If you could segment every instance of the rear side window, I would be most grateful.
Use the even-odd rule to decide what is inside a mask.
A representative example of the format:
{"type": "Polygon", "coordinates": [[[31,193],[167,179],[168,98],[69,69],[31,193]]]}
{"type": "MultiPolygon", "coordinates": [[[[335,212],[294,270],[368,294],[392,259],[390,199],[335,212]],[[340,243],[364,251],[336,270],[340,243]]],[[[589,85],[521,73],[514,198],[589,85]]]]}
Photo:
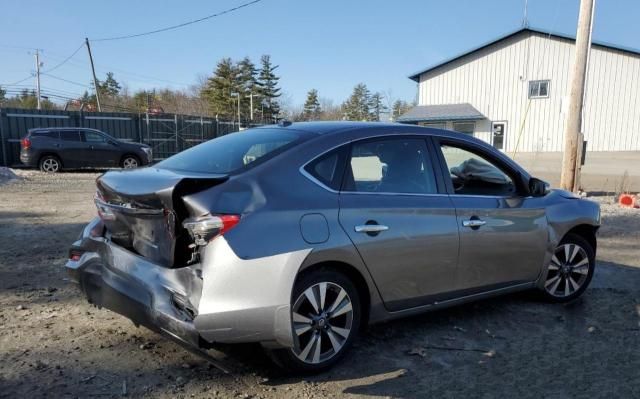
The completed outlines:
{"type": "Polygon", "coordinates": [[[431,194],[437,192],[436,180],[429,157],[425,141],[420,139],[406,138],[390,138],[354,143],[352,147],[351,158],[349,164],[350,168],[345,186],[345,191],[365,192],[370,193],[431,194]]]}
{"type": "Polygon", "coordinates": [[[81,141],[79,131],[61,131],[60,134],[60,138],[65,141],[73,141],[77,142],[81,141]]]}
{"type": "Polygon", "coordinates": [[[321,156],[305,166],[305,171],[314,178],[324,185],[334,190],[338,191],[341,185],[344,172],[345,162],[348,152],[348,146],[344,146],[321,156]]]}
{"type": "Polygon", "coordinates": [[[303,141],[311,134],[298,131],[270,128],[259,128],[226,135],[196,146],[175,155],[157,164],[156,167],[174,170],[179,170],[202,173],[230,173],[263,162],[303,141]]]}
{"type": "Polygon", "coordinates": [[[43,131],[39,132],[34,132],[33,136],[34,135],[36,137],[45,137],[53,139],[59,139],[59,132],[57,131],[43,131]]]}

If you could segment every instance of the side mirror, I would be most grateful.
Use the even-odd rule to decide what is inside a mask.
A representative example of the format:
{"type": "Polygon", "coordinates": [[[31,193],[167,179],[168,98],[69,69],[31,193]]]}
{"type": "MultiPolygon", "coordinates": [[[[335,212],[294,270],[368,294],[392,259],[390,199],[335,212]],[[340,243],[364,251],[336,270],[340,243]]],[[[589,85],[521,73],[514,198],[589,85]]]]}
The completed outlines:
{"type": "Polygon", "coordinates": [[[531,195],[535,197],[539,197],[547,195],[550,191],[550,187],[549,183],[537,178],[533,177],[529,179],[529,191],[531,195]]]}

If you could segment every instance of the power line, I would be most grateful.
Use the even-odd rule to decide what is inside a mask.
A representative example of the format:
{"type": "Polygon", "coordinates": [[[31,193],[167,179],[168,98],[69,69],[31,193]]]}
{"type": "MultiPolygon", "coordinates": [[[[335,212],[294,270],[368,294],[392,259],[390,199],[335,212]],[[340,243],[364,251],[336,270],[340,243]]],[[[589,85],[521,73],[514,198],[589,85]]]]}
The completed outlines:
{"type": "Polygon", "coordinates": [[[87,88],[92,89],[92,86],[69,80],[52,75],[47,73],[42,73],[45,75],[51,78],[62,81],[79,86],[87,88]]]}
{"type": "Polygon", "coordinates": [[[29,79],[33,78],[33,75],[29,75],[29,76],[23,79],[17,81],[13,83],[9,83],[5,84],[6,83],[0,83],[0,86],[15,86],[29,79]]]}
{"type": "Polygon", "coordinates": [[[158,33],[176,29],[204,21],[209,19],[227,14],[252,5],[260,2],[263,0],[254,0],[229,9],[213,14],[200,18],[175,25],[167,27],[161,28],[151,31],[128,35],[105,38],[96,39],[90,40],[93,42],[120,40],[144,36],[158,33]]]}
{"type": "Polygon", "coordinates": [[[55,70],[65,64],[78,53],[78,52],[84,45],[84,43],[81,43],[81,44],[71,55],[64,59],[64,60],[53,67],[41,73],[47,73],[55,70]]]}
{"type": "MultiPolygon", "coordinates": [[[[123,69],[110,66],[101,63],[100,66],[96,66],[96,70],[102,73],[115,72],[121,75],[136,77],[128,80],[146,83],[153,82],[160,82],[167,83],[179,86],[189,86],[194,83],[187,83],[174,81],[141,74],[128,71],[123,69]]],[[[75,60],[69,60],[67,63],[77,68],[86,70],[90,66],[87,62],[75,60]]],[[[64,59],[61,57],[51,57],[51,52],[47,51],[50,58],[61,60],[64,59]]]]}

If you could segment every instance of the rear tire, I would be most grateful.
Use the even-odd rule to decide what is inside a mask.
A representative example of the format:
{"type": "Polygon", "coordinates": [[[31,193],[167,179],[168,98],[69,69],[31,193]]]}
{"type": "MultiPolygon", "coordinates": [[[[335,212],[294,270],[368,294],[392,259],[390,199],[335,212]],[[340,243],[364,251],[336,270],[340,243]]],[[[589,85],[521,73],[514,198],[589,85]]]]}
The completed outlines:
{"type": "Polygon", "coordinates": [[[57,156],[53,155],[46,155],[41,158],[39,162],[39,168],[42,172],[49,173],[55,173],[59,172],[62,168],[62,164],[60,160],[57,156]]]}
{"type": "Polygon", "coordinates": [[[294,286],[291,305],[294,340],[294,348],[270,350],[269,353],[274,361],[281,367],[290,372],[301,374],[310,374],[325,371],[338,362],[349,349],[359,330],[362,312],[360,299],[356,288],[349,278],[337,271],[329,269],[319,269],[302,275],[294,286]]]}
{"type": "Polygon", "coordinates": [[[580,296],[587,288],[593,276],[595,268],[595,251],[589,242],[579,235],[571,233],[564,237],[554,252],[552,259],[547,267],[547,272],[543,286],[540,292],[543,298],[547,301],[557,303],[562,303],[570,301],[580,296]]]}
{"type": "Polygon", "coordinates": [[[133,169],[139,167],[141,164],[139,158],[133,155],[125,155],[122,160],[121,163],[121,167],[125,169],[133,169]]]}

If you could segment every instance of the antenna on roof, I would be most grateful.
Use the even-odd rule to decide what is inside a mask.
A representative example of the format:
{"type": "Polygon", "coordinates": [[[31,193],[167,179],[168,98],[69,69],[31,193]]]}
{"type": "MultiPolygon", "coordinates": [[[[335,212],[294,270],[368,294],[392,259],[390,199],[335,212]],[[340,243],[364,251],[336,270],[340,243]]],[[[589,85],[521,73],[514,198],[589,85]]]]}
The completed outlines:
{"type": "Polygon", "coordinates": [[[528,18],[528,0],[525,0],[524,9],[524,13],[522,22],[522,26],[523,28],[527,28],[529,27],[528,18]]]}

